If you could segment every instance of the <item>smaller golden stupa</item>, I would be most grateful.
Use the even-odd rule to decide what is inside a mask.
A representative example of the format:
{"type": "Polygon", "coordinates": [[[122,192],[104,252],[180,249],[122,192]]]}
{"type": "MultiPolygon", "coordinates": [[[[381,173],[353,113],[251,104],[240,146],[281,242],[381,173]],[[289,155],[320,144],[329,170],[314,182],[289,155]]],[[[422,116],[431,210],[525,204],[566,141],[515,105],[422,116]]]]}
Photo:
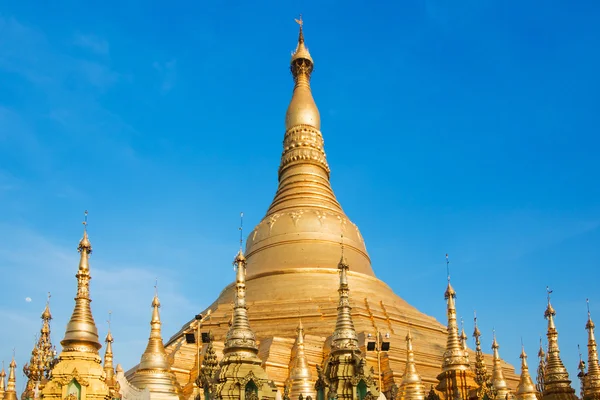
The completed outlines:
{"type": "Polygon", "coordinates": [[[528,367],[527,362],[527,356],[523,347],[520,357],[521,359],[521,371],[520,380],[516,390],[516,400],[538,400],[539,393],[536,388],[530,376],[528,367]]]}
{"type": "Polygon", "coordinates": [[[560,352],[558,344],[558,334],[554,320],[556,313],[550,302],[550,294],[552,291],[548,290],[548,301],[546,310],[544,315],[548,322],[548,328],[547,332],[548,344],[547,358],[545,362],[545,366],[543,378],[544,384],[542,395],[542,400],[576,400],[575,390],[572,388],[568,373],[560,357],[560,352]]]}
{"type": "Polygon", "coordinates": [[[161,323],[159,311],[160,303],[156,290],[152,303],[152,318],[150,323],[151,327],[150,335],[147,346],[141,357],[140,363],[130,380],[128,382],[139,389],[148,389],[152,400],[181,400],[181,391],[173,372],[164,347],[161,331],[161,323]]]}
{"type": "Polygon", "coordinates": [[[13,355],[12,361],[9,365],[9,372],[8,381],[5,392],[3,400],[18,400],[16,389],[16,375],[15,371],[17,366],[13,355]]]}
{"type": "Polygon", "coordinates": [[[80,260],[77,275],[77,293],[75,299],[75,307],[67,326],[64,338],[61,342],[62,348],[57,364],[53,367],[49,381],[42,390],[42,398],[50,400],[110,400],[110,392],[105,380],[105,373],[102,366],[99,351],[101,345],[99,341],[97,328],[95,324],[90,305],[91,301],[89,284],[91,279],[89,262],[89,258],[92,252],[92,246],[89,240],[87,230],[87,210],[85,216],[83,237],[79,243],[78,250],[80,254],[80,260]]]}
{"type": "Polygon", "coordinates": [[[417,371],[414,356],[414,352],[412,342],[412,336],[409,328],[406,337],[407,357],[405,370],[400,387],[400,400],[423,400],[425,395],[425,389],[420,376],[417,371]]]}

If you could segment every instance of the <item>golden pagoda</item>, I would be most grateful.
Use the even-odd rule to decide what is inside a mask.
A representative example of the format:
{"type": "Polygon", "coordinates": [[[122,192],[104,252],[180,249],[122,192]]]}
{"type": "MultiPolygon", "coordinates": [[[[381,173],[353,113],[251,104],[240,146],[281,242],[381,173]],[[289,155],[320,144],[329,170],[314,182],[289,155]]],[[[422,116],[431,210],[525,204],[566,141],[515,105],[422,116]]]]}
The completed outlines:
{"type": "Polygon", "coordinates": [[[139,389],[148,389],[151,400],[181,400],[181,393],[179,385],[171,368],[169,360],[164,347],[161,331],[161,323],[159,310],[160,304],[157,291],[156,290],[152,302],[152,316],[150,324],[151,328],[150,335],[147,346],[141,357],[141,361],[133,375],[129,380],[130,384],[139,389]]]}
{"type": "Polygon", "coordinates": [[[288,384],[289,388],[289,395],[291,399],[296,400],[301,394],[304,399],[309,396],[315,399],[316,397],[316,392],[314,388],[314,382],[310,366],[309,366],[306,358],[304,340],[304,329],[301,321],[300,320],[297,330],[297,336],[295,344],[292,350],[292,354],[290,366],[290,375],[288,384]]]}
{"type": "MultiPolygon", "coordinates": [[[[298,318],[302,320],[306,335],[304,340],[307,361],[311,368],[312,376],[316,379],[315,365],[321,365],[329,355],[329,348],[324,344],[335,326],[338,297],[333,288],[338,286],[339,239],[343,234],[346,260],[352,269],[346,273],[352,296],[349,300],[357,338],[357,345],[366,357],[367,367],[379,370],[377,354],[366,351],[367,334],[379,331],[389,332],[392,345],[389,351],[381,353],[382,391],[389,394],[394,385],[400,385],[404,369],[405,349],[402,344],[410,324],[418,352],[414,361],[426,386],[436,385],[448,333],[447,328],[432,317],[421,312],[394,293],[390,287],[375,276],[363,237],[358,228],[344,212],[334,193],[330,181],[330,170],[325,154],[320,115],[312,94],[310,82],[314,61],[305,41],[302,20],[297,20],[301,24],[297,44],[290,61],[290,67],[294,82],[293,93],[286,113],[282,155],[278,172],[279,186],[265,216],[247,236],[245,255],[247,259],[246,300],[252,311],[250,317],[258,347],[258,352],[268,376],[282,392],[288,377],[298,318]]],[[[198,360],[196,345],[184,343],[185,334],[195,327],[196,321],[192,319],[165,344],[167,353],[173,356],[173,369],[183,389],[184,397],[193,396],[198,360]]],[[[225,287],[216,300],[200,314],[205,315],[208,310],[213,314],[201,326],[214,334],[215,345],[222,346],[231,320],[231,308],[237,285],[233,283],[225,287]]],[[[519,380],[513,368],[502,363],[508,385],[514,388],[519,380]]]]}
{"type": "Polygon", "coordinates": [[[258,356],[258,348],[254,334],[249,324],[246,301],[246,286],[245,282],[246,272],[246,261],[241,248],[233,261],[236,268],[236,289],[234,302],[232,323],[228,330],[216,386],[216,398],[220,399],[243,400],[274,400],[277,389],[262,367],[262,361],[258,356]]]}
{"type": "Polygon", "coordinates": [[[407,354],[405,371],[400,386],[400,400],[424,400],[425,394],[425,390],[420,377],[416,369],[414,358],[414,352],[412,344],[412,336],[410,330],[409,330],[406,336],[406,340],[407,354]]]}
{"type": "Polygon", "coordinates": [[[18,400],[16,389],[16,372],[15,374],[16,367],[16,363],[13,355],[11,363],[9,365],[9,372],[8,381],[4,395],[4,400],[18,400]]]}
{"type": "Polygon", "coordinates": [[[546,363],[544,375],[544,386],[542,396],[542,400],[576,400],[575,390],[571,386],[571,382],[567,371],[560,357],[560,352],[558,344],[558,334],[554,320],[556,313],[551,304],[550,299],[550,294],[552,291],[548,290],[548,301],[546,310],[544,315],[548,322],[547,339],[548,337],[548,346],[546,363]]]}
{"type": "Polygon", "coordinates": [[[109,389],[105,382],[105,375],[99,354],[100,345],[97,329],[92,314],[90,305],[91,301],[89,285],[91,279],[89,261],[92,248],[87,232],[87,210],[85,216],[83,237],[79,243],[78,250],[80,254],[80,260],[77,275],[77,294],[75,298],[75,307],[67,326],[64,338],[61,342],[62,348],[57,364],[53,367],[49,381],[42,390],[42,397],[46,399],[65,400],[106,400],[110,399],[109,389]]]}
{"type": "Polygon", "coordinates": [[[447,316],[448,320],[447,331],[447,340],[446,349],[443,354],[442,371],[437,378],[439,382],[436,388],[442,395],[445,400],[463,399],[467,399],[471,397],[471,392],[477,389],[477,385],[474,374],[471,369],[467,354],[461,345],[458,330],[455,301],[456,293],[450,282],[450,277],[448,274],[448,282],[444,297],[447,301],[447,316]]]}
{"type": "Polygon", "coordinates": [[[588,332],[588,359],[587,372],[584,379],[585,385],[584,383],[583,398],[585,400],[596,400],[600,399],[600,367],[598,357],[597,343],[595,337],[595,325],[592,320],[588,301],[588,319],[585,327],[588,332]]]}
{"type": "Polygon", "coordinates": [[[538,400],[539,393],[534,385],[530,375],[527,363],[527,356],[523,347],[520,357],[521,359],[521,374],[519,384],[516,390],[516,400],[538,400]]]}
{"type": "Polygon", "coordinates": [[[492,372],[491,381],[495,394],[495,398],[500,399],[505,399],[510,391],[509,391],[502,369],[501,364],[501,360],[499,354],[499,347],[494,330],[492,348],[493,352],[493,368],[492,372]]]}

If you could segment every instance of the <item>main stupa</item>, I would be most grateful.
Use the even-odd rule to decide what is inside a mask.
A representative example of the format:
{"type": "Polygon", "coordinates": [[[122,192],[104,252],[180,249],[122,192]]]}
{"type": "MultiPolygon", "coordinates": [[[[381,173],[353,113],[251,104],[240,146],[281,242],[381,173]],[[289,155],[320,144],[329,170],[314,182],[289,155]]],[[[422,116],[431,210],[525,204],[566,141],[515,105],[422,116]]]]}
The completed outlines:
{"type": "MultiPolygon", "coordinates": [[[[304,351],[314,378],[318,375],[315,368],[329,354],[330,338],[335,326],[338,302],[338,266],[342,242],[350,271],[348,277],[353,318],[362,351],[367,355],[368,366],[382,373],[383,392],[389,392],[394,384],[399,386],[404,372],[407,354],[404,340],[410,327],[415,363],[427,390],[438,383],[447,339],[447,327],[409,304],[393,292],[388,285],[375,276],[363,238],[358,228],[344,212],[333,191],[330,182],[330,169],[326,159],[323,136],[320,130],[320,115],[311,92],[310,79],[314,64],[304,40],[301,21],[297,47],[291,58],[291,70],[295,83],[292,97],[286,114],[282,156],[278,172],[279,184],[276,194],[263,219],[248,236],[246,243],[248,316],[259,343],[259,355],[269,377],[282,389],[290,373],[297,327],[300,319],[304,329],[304,351]],[[366,349],[368,334],[374,338],[377,333],[390,334],[391,349],[380,354],[379,363],[377,353],[366,349]]],[[[218,358],[222,357],[223,344],[233,313],[234,282],[225,288],[214,302],[201,313],[204,317],[199,328],[197,319],[189,322],[167,342],[166,349],[173,362],[172,366],[186,398],[196,393],[195,382],[206,346],[201,347],[200,361],[197,356],[197,344],[186,344],[186,333],[199,331],[212,333],[218,358]]],[[[511,365],[501,363],[509,387],[516,387],[518,380],[511,365]]],[[[440,285],[440,308],[444,307],[444,288],[440,285]]],[[[492,359],[486,356],[486,363],[491,371],[492,359]]],[[[469,351],[474,362],[475,352],[469,351]]]]}

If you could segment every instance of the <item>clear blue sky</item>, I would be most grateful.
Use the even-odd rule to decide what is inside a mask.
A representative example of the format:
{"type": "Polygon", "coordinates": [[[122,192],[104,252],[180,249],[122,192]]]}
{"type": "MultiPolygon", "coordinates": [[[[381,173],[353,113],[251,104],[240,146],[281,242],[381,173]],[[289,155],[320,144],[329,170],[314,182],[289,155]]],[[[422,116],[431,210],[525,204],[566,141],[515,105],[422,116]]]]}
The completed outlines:
{"type": "Polygon", "coordinates": [[[167,2],[105,1],[92,6],[69,0],[48,6],[42,2],[4,2],[0,8],[0,256],[3,286],[0,298],[0,358],[8,361],[15,346],[20,369],[30,353],[48,289],[52,291],[53,339],[58,344],[72,309],[83,210],[90,210],[90,237],[95,249],[92,260],[92,305],[101,335],[105,336],[108,310],[113,310],[116,361],[128,368],[137,362],[147,340],[154,279],[159,278],[165,339],[210,302],[234,276],[230,264],[237,248],[238,216],[243,209],[248,228],[260,221],[275,191],[285,112],[293,84],[287,65],[298,35],[294,18],[304,13],[306,41],[315,61],[312,87],[320,111],[334,190],[348,215],[361,228],[377,275],[417,308],[444,321],[445,253],[450,253],[458,310],[472,332],[471,313],[477,309],[487,349],[495,326],[503,357],[518,366],[521,336],[534,364],[539,335],[544,333],[545,286],[552,286],[563,358],[573,375],[577,362],[577,344],[585,345],[586,296],[590,298],[593,315],[600,321],[599,271],[600,215],[599,119],[600,67],[600,2],[591,1],[566,2],[408,0],[375,5],[354,1],[167,2]]]}

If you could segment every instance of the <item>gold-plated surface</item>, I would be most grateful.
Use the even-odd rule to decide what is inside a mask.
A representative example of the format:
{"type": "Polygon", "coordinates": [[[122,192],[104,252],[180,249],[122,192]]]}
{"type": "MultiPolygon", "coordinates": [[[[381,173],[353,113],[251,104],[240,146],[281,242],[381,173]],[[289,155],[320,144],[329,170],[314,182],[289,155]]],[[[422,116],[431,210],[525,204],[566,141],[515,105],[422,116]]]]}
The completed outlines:
{"type": "Polygon", "coordinates": [[[236,269],[236,286],[232,324],[226,336],[224,352],[225,356],[238,355],[245,357],[247,353],[258,354],[258,349],[254,333],[250,327],[248,318],[246,302],[246,285],[245,281],[246,273],[246,260],[241,249],[240,249],[234,260],[234,265],[236,269]]]}
{"type": "Polygon", "coordinates": [[[544,315],[548,322],[547,336],[548,340],[548,346],[544,380],[544,388],[542,395],[542,400],[559,400],[568,399],[573,400],[577,399],[575,391],[571,386],[571,382],[567,371],[560,357],[560,352],[558,344],[558,333],[555,324],[554,318],[556,313],[550,302],[550,296],[548,293],[548,303],[544,315]]]}
{"type": "Polygon", "coordinates": [[[275,399],[277,389],[275,385],[268,377],[262,366],[262,361],[258,356],[258,349],[255,339],[255,335],[249,325],[246,302],[246,259],[240,249],[234,260],[234,265],[236,269],[236,275],[233,317],[231,325],[226,336],[224,349],[217,380],[215,396],[220,399],[241,400],[275,399]]]}
{"type": "Polygon", "coordinates": [[[499,354],[499,345],[496,338],[495,332],[494,331],[493,338],[492,348],[493,352],[493,357],[492,384],[498,399],[505,399],[508,393],[510,392],[503,373],[501,364],[501,360],[499,354]]]}
{"type": "Polygon", "coordinates": [[[543,348],[543,344],[540,336],[540,345],[539,350],[537,355],[538,357],[538,364],[536,380],[536,388],[539,393],[543,393],[545,384],[544,386],[546,367],[546,354],[543,348]]]}
{"type": "Polygon", "coordinates": [[[105,380],[111,392],[111,398],[121,397],[118,395],[119,389],[118,384],[116,380],[114,367],[113,364],[113,355],[112,344],[114,340],[109,327],[105,340],[105,349],[104,362],[103,369],[105,373],[105,380]]]}
{"type": "Polygon", "coordinates": [[[475,381],[478,386],[476,393],[477,399],[482,399],[486,396],[489,398],[494,398],[495,394],[491,380],[490,374],[488,373],[483,352],[481,346],[481,332],[478,327],[477,318],[475,314],[474,319],[474,329],[473,336],[475,339],[476,346],[475,367],[475,381]]]}
{"type": "Polygon", "coordinates": [[[329,168],[325,155],[323,138],[320,129],[319,113],[311,93],[310,78],[313,67],[313,61],[305,46],[303,33],[301,28],[298,44],[291,61],[291,68],[295,83],[293,94],[286,115],[286,128],[279,172],[279,186],[274,199],[265,216],[247,238],[246,252],[249,277],[266,272],[290,268],[334,268],[339,258],[339,238],[343,234],[346,250],[346,256],[354,271],[374,276],[363,239],[358,229],[345,214],[335,196],[329,180],[329,168]]]}
{"type": "Polygon", "coordinates": [[[42,322],[42,326],[40,330],[40,335],[37,342],[32,351],[30,361],[23,368],[23,372],[28,379],[25,390],[21,396],[21,400],[38,398],[40,390],[48,379],[52,368],[57,361],[56,356],[56,348],[51,344],[50,331],[50,322],[52,318],[49,306],[49,296],[48,301],[44,310],[41,316],[42,322]]]}
{"type": "Polygon", "coordinates": [[[181,390],[174,374],[171,369],[167,354],[164,347],[161,332],[161,323],[159,310],[160,306],[160,301],[156,292],[152,301],[152,316],[150,324],[151,328],[150,335],[147,346],[141,357],[141,361],[135,372],[129,381],[134,386],[140,389],[148,389],[151,395],[152,399],[169,400],[181,400],[181,390]]]}
{"type": "Polygon", "coordinates": [[[519,384],[516,390],[516,400],[538,400],[538,393],[530,375],[527,363],[527,356],[523,347],[520,355],[521,361],[521,372],[519,384]]]}
{"type": "Polygon", "coordinates": [[[4,400],[16,400],[18,399],[16,391],[16,363],[13,355],[11,363],[9,365],[9,372],[8,381],[6,389],[4,396],[4,400]]]}
{"type": "Polygon", "coordinates": [[[79,244],[80,261],[77,276],[77,295],[75,299],[75,307],[62,342],[63,347],[57,362],[53,368],[48,383],[42,388],[42,397],[46,400],[62,400],[70,396],[75,396],[82,400],[106,400],[110,399],[109,389],[105,382],[105,375],[98,352],[101,346],[98,340],[97,329],[91,312],[90,303],[89,283],[91,278],[90,272],[89,259],[92,249],[87,232],[87,212],[83,238],[79,244]]]}
{"type": "Polygon", "coordinates": [[[597,343],[595,337],[595,325],[592,320],[588,305],[588,319],[585,327],[588,332],[588,359],[587,372],[585,378],[584,392],[583,396],[584,400],[589,400],[593,399],[596,400],[600,399],[600,367],[598,357],[597,343]]]}
{"type": "Polygon", "coordinates": [[[90,305],[91,301],[89,294],[89,285],[91,278],[89,264],[89,257],[92,252],[92,247],[87,234],[87,229],[84,229],[84,234],[79,244],[78,249],[80,256],[78,272],[76,276],[78,284],[77,287],[77,294],[75,298],[75,308],[66,329],[65,335],[61,343],[64,352],[70,349],[78,351],[86,351],[92,353],[97,353],[102,346],[99,341],[97,329],[92,314],[90,305]]]}
{"type": "Polygon", "coordinates": [[[474,374],[470,367],[468,356],[460,342],[457,320],[456,307],[455,303],[456,293],[450,282],[450,278],[448,276],[448,284],[444,296],[447,302],[447,337],[446,348],[443,354],[442,371],[437,377],[439,382],[436,388],[437,391],[441,392],[445,399],[465,399],[469,397],[471,391],[476,390],[477,386],[474,374]]]}
{"type": "Polygon", "coordinates": [[[316,393],[314,389],[314,381],[312,375],[311,369],[306,358],[304,340],[304,328],[300,320],[297,330],[297,336],[296,341],[292,350],[292,354],[290,366],[290,375],[288,384],[289,388],[289,393],[290,399],[296,400],[301,395],[305,398],[310,395],[313,399],[316,399],[316,393]]]}
{"type": "Polygon", "coordinates": [[[3,365],[1,372],[0,370],[0,399],[4,399],[5,394],[6,390],[6,373],[3,365]]]}
{"type": "Polygon", "coordinates": [[[412,336],[410,330],[409,330],[406,336],[406,342],[407,354],[406,365],[400,388],[400,400],[423,400],[425,396],[425,389],[420,376],[417,371],[414,358],[414,352],[412,344],[412,336]]]}
{"type": "Polygon", "coordinates": [[[353,400],[358,398],[363,399],[366,395],[374,399],[378,397],[380,393],[373,369],[368,369],[367,362],[358,345],[358,338],[352,318],[349,297],[349,291],[348,274],[349,266],[344,254],[344,247],[342,247],[342,255],[338,264],[339,278],[337,315],[335,328],[330,343],[329,355],[317,370],[318,377],[315,386],[319,398],[353,400]]]}
{"type": "MultiPolygon", "coordinates": [[[[298,319],[302,318],[305,334],[305,352],[314,380],[317,376],[315,365],[321,365],[329,355],[331,334],[336,325],[338,298],[335,291],[339,284],[337,265],[339,258],[339,241],[343,233],[345,256],[352,270],[347,273],[348,284],[353,289],[349,302],[359,347],[366,359],[367,369],[378,366],[375,352],[366,352],[366,334],[379,330],[390,333],[392,343],[402,343],[410,324],[415,348],[415,363],[425,385],[436,384],[448,334],[447,328],[432,317],[420,312],[397,295],[383,282],[375,277],[360,231],[345,215],[332,190],[329,179],[329,169],[323,147],[323,137],[316,123],[309,123],[286,127],[279,174],[279,186],[275,197],[264,218],[248,236],[245,256],[247,260],[246,303],[250,308],[248,316],[258,347],[258,356],[263,362],[268,375],[282,391],[288,378],[298,319]]],[[[192,382],[196,381],[197,347],[184,343],[184,334],[195,324],[191,320],[165,344],[168,354],[173,356],[175,372],[186,397],[195,395],[192,382]]],[[[232,316],[232,305],[236,290],[235,282],[224,288],[218,298],[201,313],[212,310],[211,318],[202,326],[214,334],[216,354],[224,345],[232,316]]],[[[300,59],[299,65],[292,64],[292,73],[304,79],[295,85],[292,102],[306,105],[308,110],[315,109],[307,75],[313,60],[305,52],[303,35],[293,63],[300,59]]],[[[387,395],[401,380],[407,358],[404,346],[393,346],[381,358],[383,388],[387,395]]],[[[519,379],[510,365],[503,363],[505,376],[510,386],[515,387],[519,379]]],[[[486,356],[489,365],[492,357],[486,356]]],[[[294,114],[295,106],[289,109],[294,114]]]]}

